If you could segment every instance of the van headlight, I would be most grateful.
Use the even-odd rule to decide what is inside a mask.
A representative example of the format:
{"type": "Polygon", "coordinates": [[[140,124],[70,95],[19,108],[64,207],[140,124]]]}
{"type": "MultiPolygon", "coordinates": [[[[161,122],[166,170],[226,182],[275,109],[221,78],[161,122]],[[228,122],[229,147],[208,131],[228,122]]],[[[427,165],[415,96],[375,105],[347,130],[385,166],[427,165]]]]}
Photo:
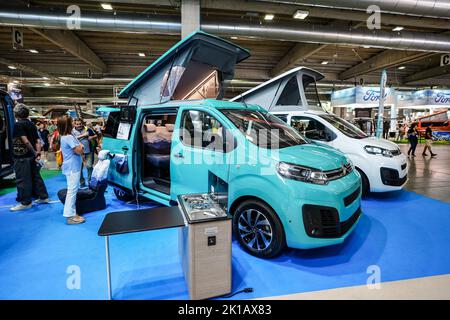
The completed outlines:
{"type": "Polygon", "coordinates": [[[279,162],[277,165],[277,172],[283,177],[289,179],[305,182],[324,185],[328,183],[328,179],[325,173],[320,170],[288,163],[284,162],[279,162]]]}
{"type": "Polygon", "coordinates": [[[366,145],[364,148],[367,153],[377,155],[381,155],[387,157],[393,157],[393,155],[391,151],[383,148],[374,146],[366,145]]]}

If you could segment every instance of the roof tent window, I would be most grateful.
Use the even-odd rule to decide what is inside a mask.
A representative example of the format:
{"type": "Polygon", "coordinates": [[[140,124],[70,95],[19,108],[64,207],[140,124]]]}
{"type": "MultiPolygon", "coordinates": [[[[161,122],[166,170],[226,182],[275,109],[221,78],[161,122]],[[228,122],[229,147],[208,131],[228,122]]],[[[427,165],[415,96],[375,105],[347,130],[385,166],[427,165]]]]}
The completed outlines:
{"type": "Polygon", "coordinates": [[[184,72],[172,97],[175,100],[183,100],[206,99],[210,98],[214,99],[218,98],[221,89],[220,72],[218,72],[214,66],[196,61],[191,60],[186,67],[187,72],[184,72]]]}
{"type": "Polygon", "coordinates": [[[291,106],[294,105],[298,105],[301,103],[301,99],[300,94],[297,78],[296,76],[293,76],[287,83],[280,96],[276,105],[287,105],[291,106]]]}
{"type": "Polygon", "coordinates": [[[163,99],[168,98],[175,100],[184,100],[207,99],[209,98],[214,99],[218,98],[221,88],[221,84],[219,72],[211,66],[194,61],[190,61],[186,67],[178,66],[173,66],[171,70],[166,71],[163,81],[162,81],[160,94],[163,99]]]}
{"type": "Polygon", "coordinates": [[[307,75],[303,75],[302,78],[303,87],[306,98],[307,105],[310,107],[317,107],[322,108],[321,103],[318,94],[315,79],[312,77],[307,75]]]}
{"type": "Polygon", "coordinates": [[[167,70],[164,76],[161,86],[160,94],[162,98],[171,98],[183,74],[186,69],[185,67],[179,66],[173,66],[171,69],[167,70]]]}

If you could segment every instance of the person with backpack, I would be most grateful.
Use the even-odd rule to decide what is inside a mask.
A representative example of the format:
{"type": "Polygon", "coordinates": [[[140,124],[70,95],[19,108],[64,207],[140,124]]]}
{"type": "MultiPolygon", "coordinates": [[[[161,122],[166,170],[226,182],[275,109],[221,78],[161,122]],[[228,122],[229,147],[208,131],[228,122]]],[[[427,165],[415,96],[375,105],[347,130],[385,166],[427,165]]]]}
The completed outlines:
{"type": "Polygon", "coordinates": [[[29,118],[29,108],[23,104],[19,104],[13,109],[17,120],[14,124],[13,133],[13,146],[14,168],[16,178],[17,190],[17,196],[16,200],[21,203],[9,209],[12,211],[17,211],[26,210],[31,208],[33,195],[38,197],[34,204],[46,204],[50,202],[45,184],[40,173],[40,168],[42,167],[41,154],[41,143],[36,125],[31,122],[29,118]]]}

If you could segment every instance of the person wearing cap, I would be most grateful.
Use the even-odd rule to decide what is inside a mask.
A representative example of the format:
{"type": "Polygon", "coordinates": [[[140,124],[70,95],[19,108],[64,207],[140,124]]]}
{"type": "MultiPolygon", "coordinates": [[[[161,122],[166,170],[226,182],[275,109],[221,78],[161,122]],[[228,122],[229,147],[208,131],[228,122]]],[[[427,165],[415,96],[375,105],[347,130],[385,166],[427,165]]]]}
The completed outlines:
{"type": "Polygon", "coordinates": [[[16,200],[20,203],[9,210],[14,211],[20,211],[32,208],[32,198],[34,194],[39,198],[34,202],[37,204],[44,204],[49,203],[48,194],[45,184],[40,174],[41,162],[41,144],[37,127],[29,119],[29,108],[23,104],[18,104],[14,110],[15,116],[17,120],[14,124],[13,133],[13,147],[14,169],[16,178],[17,192],[17,196],[16,200]]]}

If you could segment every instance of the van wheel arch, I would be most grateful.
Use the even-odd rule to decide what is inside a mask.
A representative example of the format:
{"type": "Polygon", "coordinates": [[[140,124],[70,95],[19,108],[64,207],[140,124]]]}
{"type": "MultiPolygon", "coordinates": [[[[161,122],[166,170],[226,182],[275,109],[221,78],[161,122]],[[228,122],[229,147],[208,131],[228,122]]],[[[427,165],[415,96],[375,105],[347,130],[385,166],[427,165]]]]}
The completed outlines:
{"type": "Polygon", "coordinates": [[[357,171],[358,171],[361,176],[362,184],[362,194],[363,196],[367,196],[369,194],[370,190],[370,184],[369,180],[367,176],[360,168],[356,167],[355,167],[357,171]]]}

